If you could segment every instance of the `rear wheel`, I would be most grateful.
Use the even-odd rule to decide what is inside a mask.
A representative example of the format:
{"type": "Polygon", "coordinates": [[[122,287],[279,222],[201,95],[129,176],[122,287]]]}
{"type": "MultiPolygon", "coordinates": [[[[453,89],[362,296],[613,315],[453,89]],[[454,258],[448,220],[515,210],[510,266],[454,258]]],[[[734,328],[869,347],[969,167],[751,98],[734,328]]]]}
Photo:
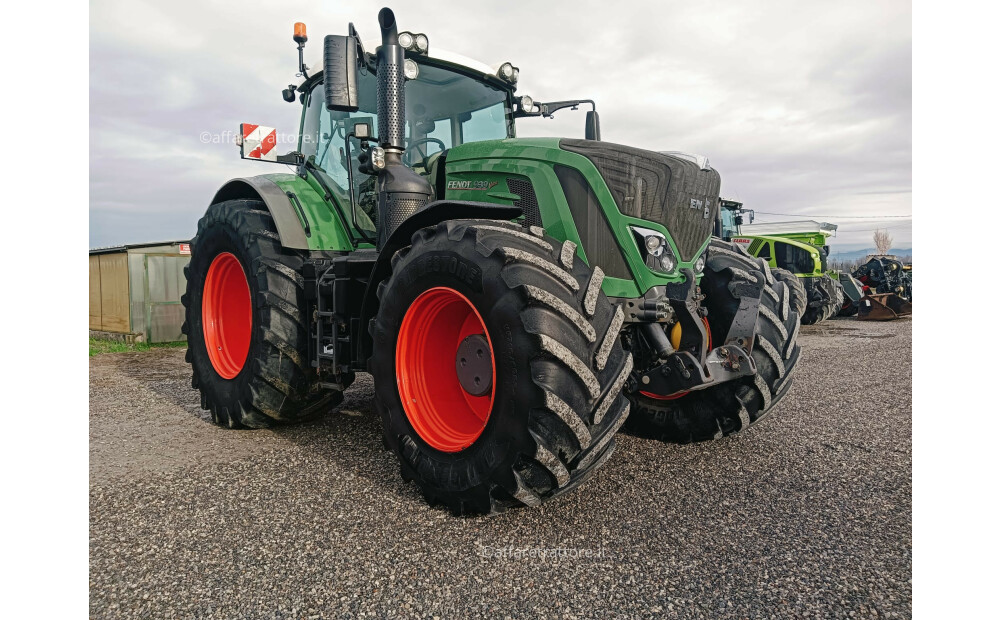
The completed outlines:
{"type": "Polygon", "coordinates": [[[629,396],[633,406],[628,423],[629,430],[641,436],[680,443],[717,439],[741,430],[764,417],[788,391],[800,350],[796,340],[800,319],[792,306],[789,289],[776,278],[764,260],[750,257],[736,244],[713,239],[701,285],[707,307],[711,338],[716,345],[724,343],[743,296],[759,297],[760,303],[752,355],[758,371],[756,375],[719,384],[713,387],[664,398],[654,398],[636,391],[629,396]]]}
{"type": "Polygon", "coordinates": [[[185,269],[187,292],[181,299],[186,311],[183,331],[188,337],[187,361],[192,365],[192,387],[201,391],[201,407],[211,411],[213,421],[221,426],[261,428],[280,422],[294,422],[323,413],[342,401],[342,392],[319,389],[308,361],[308,326],[304,315],[306,303],[301,270],[305,253],[281,248],[274,223],[263,202],[248,200],[234,200],[212,205],[198,224],[198,233],[192,241],[192,260],[185,269]]]}
{"type": "Polygon", "coordinates": [[[621,391],[631,369],[631,358],[622,348],[618,337],[624,315],[600,291],[603,274],[577,259],[573,242],[559,243],[534,226],[531,230],[504,222],[467,220],[448,222],[416,232],[410,245],[393,256],[391,277],[379,286],[379,311],[371,326],[375,349],[369,366],[375,381],[377,409],[382,417],[386,445],[397,454],[403,479],[415,481],[429,502],[444,504],[457,514],[488,512],[514,506],[534,506],[577,486],[602,465],[614,450],[614,436],[628,414],[629,406],[621,391]]]}

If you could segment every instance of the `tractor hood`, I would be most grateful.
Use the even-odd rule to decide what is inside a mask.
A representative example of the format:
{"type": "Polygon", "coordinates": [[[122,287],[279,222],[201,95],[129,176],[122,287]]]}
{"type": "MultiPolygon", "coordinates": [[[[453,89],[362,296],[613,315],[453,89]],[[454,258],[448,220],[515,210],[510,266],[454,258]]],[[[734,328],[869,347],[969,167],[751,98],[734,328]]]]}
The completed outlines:
{"type": "Polygon", "coordinates": [[[666,227],[678,248],[681,260],[692,260],[711,235],[719,207],[720,174],[708,165],[707,158],[672,152],[657,152],[599,141],[563,139],[559,142],[561,149],[579,154],[590,160],[601,175],[622,214],[659,223],[666,227]]]}
{"type": "Polygon", "coordinates": [[[720,176],[703,158],[678,153],[661,153],[598,141],[533,137],[471,142],[452,147],[430,164],[438,196],[453,200],[485,201],[516,206],[523,210],[526,224],[550,228],[557,237],[575,242],[585,262],[602,267],[606,280],[605,292],[618,297],[639,297],[652,287],[682,282],[698,270],[695,266],[710,241],[719,207],[720,176]],[[671,274],[651,269],[636,238],[636,227],[662,232],[673,249],[678,264],[671,274]]]}

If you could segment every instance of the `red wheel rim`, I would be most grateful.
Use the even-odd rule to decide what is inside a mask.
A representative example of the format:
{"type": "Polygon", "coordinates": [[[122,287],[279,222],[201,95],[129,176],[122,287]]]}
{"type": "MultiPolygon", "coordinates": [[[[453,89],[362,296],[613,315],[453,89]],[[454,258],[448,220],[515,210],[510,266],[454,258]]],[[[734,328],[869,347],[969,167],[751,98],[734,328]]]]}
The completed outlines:
{"type": "Polygon", "coordinates": [[[241,264],[233,254],[226,252],[216,256],[209,268],[205,281],[202,298],[202,315],[203,331],[207,353],[213,367],[222,378],[231,379],[237,376],[244,366],[248,353],[251,339],[252,309],[249,286],[241,264]]]}
{"type": "Polygon", "coordinates": [[[464,295],[448,287],[435,287],[424,292],[416,298],[407,311],[400,328],[396,352],[397,384],[404,411],[412,427],[429,446],[444,452],[458,452],[475,442],[483,431],[490,416],[496,391],[496,374],[492,343],[482,318],[474,306],[464,295]],[[472,335],[484,335],[489,349],[492,387],[487,395],[475,396],[463,389],[456,368],[456,355],[463,340],[472,335]]]}
{"type": "MultiPolygon", "coordinates": [[[[690,393],[690,391],[683,391],[668,395],[661,395],[654,393],[640,390],[639,393],[642,395],[652,399],[666,401],[678,399],[690,393]]],[[[702,320],[707,330],[708,350],[712,350],[712,338],[710,328],[711,330],[707,317],[702,317],[702,320]]]]}

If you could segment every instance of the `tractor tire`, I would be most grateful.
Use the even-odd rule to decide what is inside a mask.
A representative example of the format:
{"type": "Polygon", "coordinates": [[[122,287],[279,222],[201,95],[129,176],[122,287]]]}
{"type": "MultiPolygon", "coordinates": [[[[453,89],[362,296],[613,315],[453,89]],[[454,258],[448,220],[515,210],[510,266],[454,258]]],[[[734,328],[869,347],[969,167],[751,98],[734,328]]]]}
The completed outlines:
{"type": "Polygon", "coordinates": [[[835,304],[832,306],[830,316],[827,318],[832,318],[839,315],[845,304],[846,294],[843,285],[838,280],[831,278],[836,296],[835,299],[835,304]]]}
{"type": "Polygon", "coordinates": [[[301,269],[306,253],[281,247],[274,222],[264,203],[253,200],[233,200],[211,205],[198,224],[197,234],[191,242],[191,262],[184,269],[188,289],[181,299],[186,311],[182,330],[188,337],[186,360],[192,367],[192,387],[200,391],[202,408],[210,411],[214,423],[231,428],[265,428],[280,423],[301,421],[322,414],[343,401],[342,391],[320,389],[308,360],[308,326],[305,314],[306,300],[301,269]]]}
{"type": "Polygon", "coordinates": [[[802,316],[801,322],[805,325],[815,324],[831,318],[839,312],[843,305],[844,294],[842,285],[825,274],[817,279],[810,294],[812,295],[806,311],[802,316]]]}
{"type": "Polygon", "coordinates": [[[411,244],[392,257],[392,275],[378,287],[379,309],[370,326],[375,348],[369,366],[374,379],[377,409],[382,418],[385,445],[397,455],[403,480],[416,482],[429,504],[443,504],[456,514],[485,513],[521,506],[536,506],[581,484],[608,459],[615,447],[615,435],[630,411],[622,389],[632,369],[632,357],[622,349],[619,336],[624,313],[601,293],[602,270],[589,268],[576,254],[576,245],[547,237],[539,227],[526,228],[500,221],[454,220],[415,232],[411,244]]]}
{"type": "Polygon", "coordinates": [[[793,308],[789,288],[777,278],[764,260],[751,257],[737,244],[713,238],[701,283],[713,343],[723,343],[743,296],[760,294],[760,306],[752,355],[758,371],[756,375],[722,383],[710,388],[692,391],[678,397],[664,399],[647,396],[637,391],[628,396],[633,405],[627,430],[641,436],[675,443],[687,443],[717,439],[736,433],[763,418],[787,394],[801,350],[796,340],[799,327],[799,316],[793,308]]]}
{"type": "Polygon", "coordinates": [[[807,305],[807,295],[804,287],[799,278],[786,269],[772,267],[771,271],[775,279],[785,284],[789,291],[791,308],[801,317],[805,312],[807,305]]]}

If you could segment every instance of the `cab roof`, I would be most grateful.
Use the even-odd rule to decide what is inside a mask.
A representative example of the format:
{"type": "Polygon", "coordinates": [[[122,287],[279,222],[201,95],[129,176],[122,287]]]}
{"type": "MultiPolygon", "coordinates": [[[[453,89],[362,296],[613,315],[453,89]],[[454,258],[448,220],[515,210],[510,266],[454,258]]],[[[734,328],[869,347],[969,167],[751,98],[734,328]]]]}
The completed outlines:
{"type": "MultiPolygon", "coordinates": [[[[407,53],[407,57],[418,61],[421,56],[446,63],[465,70],[468,73],[489,78],[493,78],[497,81],[502,83],[512,90],[517,86],[511,87],[497,78],[497,73],[503,61],[492,66],[461,54],[437,48],[431,46],[427,54],[420,55],[407,53]]],[[[321,58],[317,58],[315,63],[307,65],[309,77],[300,81],[300,87],[310,80],[316,79],[317,74],[322,74],[323,63],[321,58]]],[[[374,54],[381,45],[381,40],[369,40],[361,42],[365,51],[374,54]]]]}

